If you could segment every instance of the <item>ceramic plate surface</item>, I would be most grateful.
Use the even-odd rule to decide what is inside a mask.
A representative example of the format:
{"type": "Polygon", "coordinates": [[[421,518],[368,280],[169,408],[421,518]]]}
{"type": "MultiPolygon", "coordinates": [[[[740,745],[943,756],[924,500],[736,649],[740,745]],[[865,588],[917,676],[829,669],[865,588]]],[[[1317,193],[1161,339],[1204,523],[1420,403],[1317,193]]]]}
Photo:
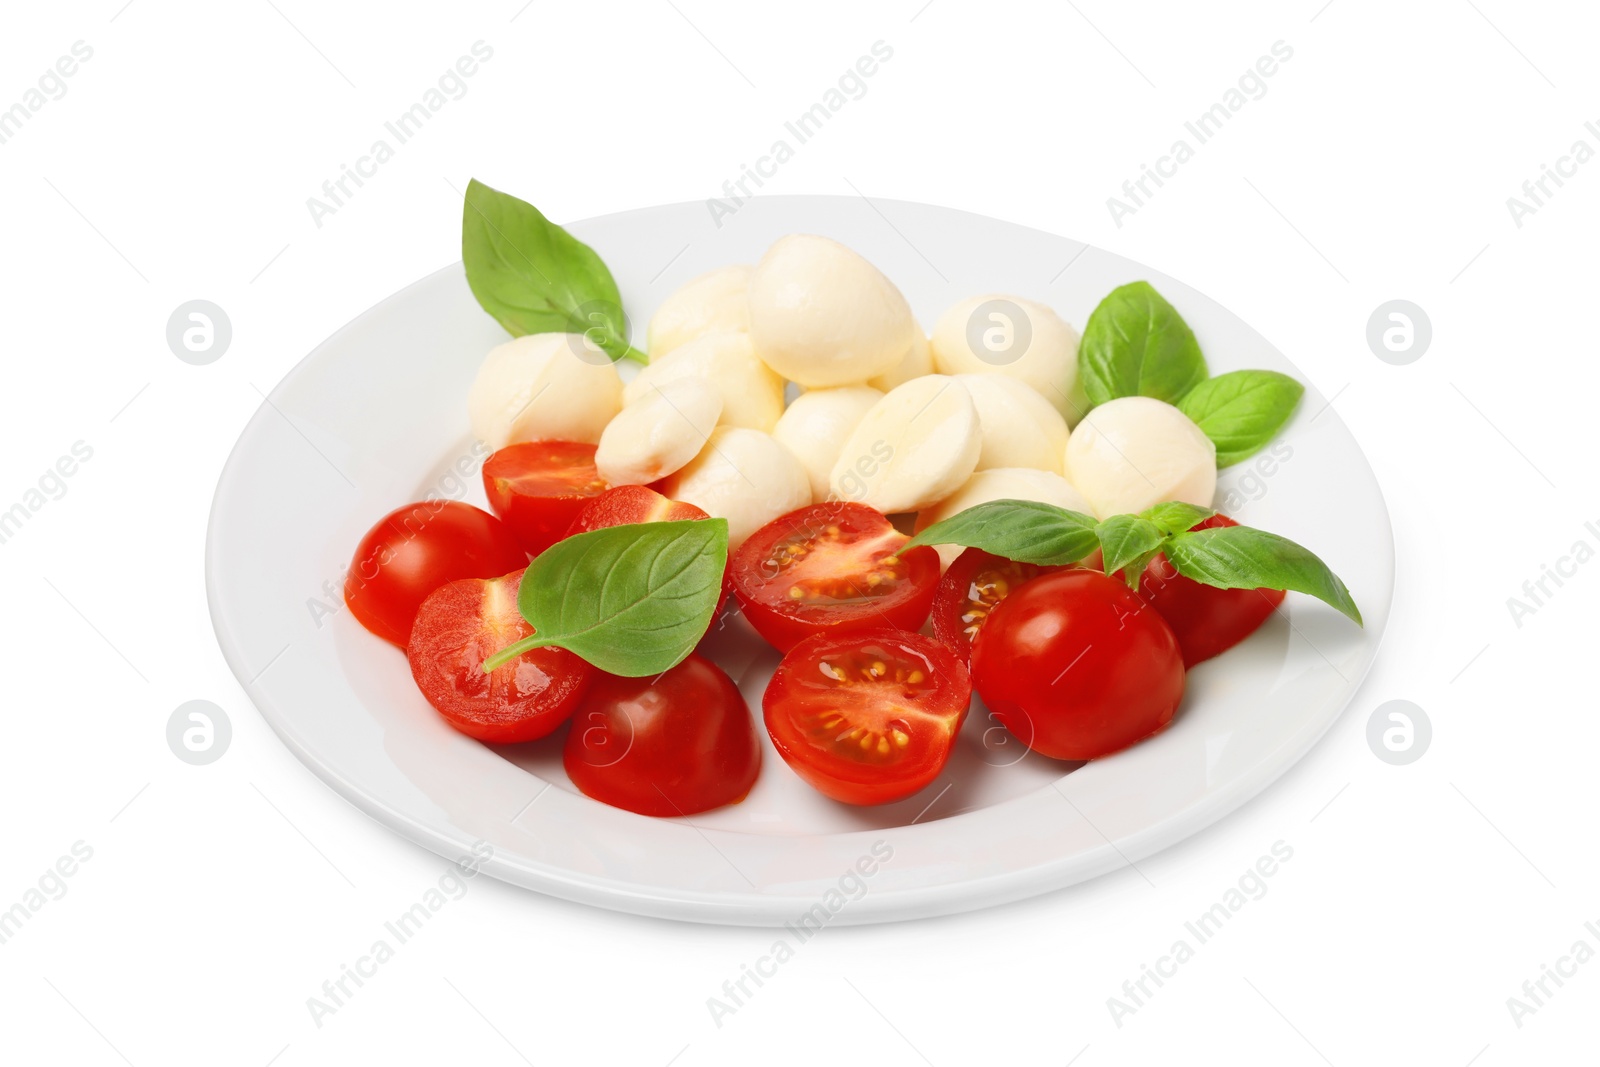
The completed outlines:
{"type": "MultiPolygon", "coordinates": [[[[402,653],[360,628],[336,594],[357,541],[378,518],[407,501],[439,494],[482,504],[481,451],[469,434],[464,398],[484,353],[506,336],[472,299],[459,263],[431,275],[373,307],[312,352],[279,384],[245,428],[221,475],[209,524],[206,559],[210,611],[228,664],[287,746],[338,793],[398,833],[452,859],[484,841],[494,850],[484,869],[496,877],[559,897],[641,914],[720,923],[782,925],[820,905],[836,925],[906,919],[988,906],[1060,888],[1129,864],[1192,835],[1255,796],[1307,752],[1351,699],[1375,655],[1390,610],[1394,570],[1391,526],[1379,486],[1355,439],[1312,387],[1273,450],[1222,473],[1217,503],[1244,521],[1308,544],[1347,582],[1367,619],[1361,630],[1321,603],[1298,595],[1245,644],[1193,671],[1180,715],[1168,731],[1117,756],[1083,765],[1053,763],[1023,750],[975,703],[948,769],[932,787],[898,804],[861,810],[830,803],[793,776],[767,743],[760,780],[744,803],[688,819],[647,819],[579,795],[561,770],[559,741],[493,749],[451,731],[415,689],[402,653]]],[[[1117,284],[1148,278],[1179,310],[1195,330],[1214,372],[1265,367],[1303,378],[1263,337],[1194,289],[1130,261],[1059,237],[951,209],[851,197],[757,197],[717,227],[703,203],[668,205],[571,225],[612,267],[639,338],[657,304],[687,279],[712,268],[756,260],[775,238],[794,231],[825,234],[855,248],[901,286],[924,328],[960,297],[1005,292],[1045,301],[1081,329],[1094,305],[1117,284]]],[[[754,713],[777,658],[737,617],[716,631],[705,650],[738,681],[754,713]]]]}

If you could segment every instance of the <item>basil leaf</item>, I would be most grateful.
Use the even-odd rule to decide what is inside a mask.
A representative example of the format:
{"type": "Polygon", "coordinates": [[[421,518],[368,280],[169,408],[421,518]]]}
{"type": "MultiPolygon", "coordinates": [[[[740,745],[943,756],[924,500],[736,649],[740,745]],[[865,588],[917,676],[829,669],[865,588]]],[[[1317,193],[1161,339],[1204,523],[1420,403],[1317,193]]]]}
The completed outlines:
{"type": "Polygon", "coordinates": [[[1360,612],[1344,583],[1314,554],[1287,538],[1242,526],[1234,526],[1174,534],[1164,547],[1165,554],[1179,574],[1205,584],[1220,588],[1265,588],[1295,591],[1311,595],[1331,605],[1360,625],[1360,612]]]}
{"type": "Polygon", "coordinates": [[[1177,405],[1217,446],[1217,467],[1225,467],[1249,457],[1270,441],[1291,418],[1304,392],[1304,386],[1292,378],[1276,372],[1259,370],[1241,370],[1220,375],[1200,383],[1181,398],[1177,405]]]}
{"type": "Polygon", "coordinates": [[[953,544],[979,548],[1010,560],[1049,566],[1079,562],[1099,546],[1092,517],[1044,503],[1008,499],[978,504],[930,526],[911,539],[906,546],[953,544]]]}
{"type": "Polygon", "coordinates": [[[468,185],[463,208],[462,253],[468,285],[482,307],[514,336],[554,332],[582,334],[614,359],[626,357],[644,361],[645,357],[629,345],[619,290],[607,266],[593,250],[547,219],[535,206],[473,180],[468,185]]]}
{"type": "Polygon", "coordinates": [[[1136,515],[1124,514],[1113,516],[1098,524],[1096,534],[1102,551],[1104,572],[1110,576],[1127,567],[1126,576],[1129,584],[1136,589],[1145,564],[1161,548],[1165,535],[1151,520],[1136,515]]]}
{"type": "Polygon", "coordinates": [[[1119,287],[1102,300],[1088,319],[1079,349],[1079,376],[1092,407],[1120,397],[1140,395],[1176,403],[1183,395],[1207,378],[1208,370],[1198,342],[1182,317],[1148,282],[1138,281],[1119,287]]]}
{"type": "Polygon", "coordinates": [[[1214,510],[1177,501],[1158,504],[1140,513],[1142,517],[1152,522],[1165,534],[1175,534],[1190,530],[1195,526],[1216,514],[1214,510]]]}
{"type": "Polygon", "coordinates": [[[661,674],[686,659],[710,626],[720,594],[728,552],[727,520],[717,519],[623,525],[575,535],[549,548],[530,563],[522,579],[518,608],[537,633],[486,660],[487,671],[530,649],[551,646],[565,648],[604,671],[629,678],[661,674]]]}

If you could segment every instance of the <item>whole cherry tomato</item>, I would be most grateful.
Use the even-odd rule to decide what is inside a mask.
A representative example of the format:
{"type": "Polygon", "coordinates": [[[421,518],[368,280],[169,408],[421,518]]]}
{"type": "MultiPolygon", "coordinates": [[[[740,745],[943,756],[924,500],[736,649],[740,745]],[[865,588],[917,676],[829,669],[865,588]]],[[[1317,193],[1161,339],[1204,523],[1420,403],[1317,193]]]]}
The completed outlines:
{"type": "MultiPolygon", "coordinates": [[[[1182,650],[1185,667],[1191,667],[1236,645],[1256,630],[1285,599],[1285,591],[1269,589],[1223,589],[1202,584],[1179,574],[1164,554],[1157,554],[1147,565],[1138,593],[1160,613],[1172,629],[1182,650]]],[[[1218,514],[1198,524],[1195,530],[1239,525],[1234,519],[1218,514]]]]}
{"type": "Polygon", "coordinates": [[[371,632],[405,649],[419,606],[433,591],[456,579],[498,577],[526,565],[527,556],[505,524],[477,507],[449,500],[435,500],[404,506],[381,519],[360,541],[344,583],[344,597],[354,616],[371,632]]]}
{"type": "Polygon", "coordinates": [[[1185,671],[1176,637],[1163,618],[1123,582],[1094,570],[1071,568],[1029,580],[999,603],[979,630],[972,649],[972,673],[976,689],[994,716],[1017,738],[1044,756],[1065,760],[1089,760],[1114,753],[1161,730],[1172,720],[1185,689],[1185,671]]]}
{"type": "Polygon", "coordinates": [[[657,678],[626,678],[598,671],[568,733],[563,756],[564,767],[577,789],[596,800],[640,814],[666,817],[692,814],[739,801],[748,793],[759,773],[761,753],[749,710],[736,685],[722,670],[704,658],[693,654],[657,678]]]}

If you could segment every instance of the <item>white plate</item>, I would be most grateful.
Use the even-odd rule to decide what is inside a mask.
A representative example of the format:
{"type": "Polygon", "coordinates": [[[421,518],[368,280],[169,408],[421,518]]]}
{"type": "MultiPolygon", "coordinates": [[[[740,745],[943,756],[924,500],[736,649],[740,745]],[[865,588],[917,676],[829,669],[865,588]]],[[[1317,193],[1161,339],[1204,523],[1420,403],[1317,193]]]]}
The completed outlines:
{"type": "MultiPolygon", "coordinates": [[[[1006,902],[1075,883],[1137,861],[1202,829],[1261,791],[1315,744],[1352,696],[1376,654],[1393,595],[1393,538],[1382,494],[1355,440],[1311,387],[1268,474],[1244,464],[1224,473],[1218,499],[1245,522],[1295,538],[1319,553],[1347,582],[1367,619],[1364,631],[1314,600],[1291,594],[1284,612],[1241,646],[1193,671],[1181,714],[1167,732],[1114,757],[1079,766],[1027,754],[975,704],[952,762],[939,781],[908,801],[870,810],[837,805],[812,792],[766,747],[760,780],[744,803],[689,819],[646,819],[577,794],[560,768],[559,742],[493,749],[448,730],[414,687],[402,653],[361,629],[338,599],[341,576],[361,535],[387,511],[432,492],[483,503],[464,396],[485,351],[505,335],[472,299],[459,263],[425,278],[361,315],[299,363],[247,425],[221,476],[208,529],[206,585],[223,654],[267,720],[295,754],[347,800],[410,839],[453,859],[484,841],[494,850],[484,869],[499,878],[561,897],[640,914],[737,924],[861,923],[943,914],[1006,902]]],[[[955,299],[986,291],[1011,292],[1049,303],[1080,328],[1096,303],[1117,284],[1148,278],[1182,313],[1198,335],[1213,370],[1296,368],[1247,325],[1188,286],[1116,256],[1049,234],[934,206],[851,198],[762,196],[716,226],[703,204],[674,204],[590,220],[570,227],[611,265],[640,336],[657,303],[685,280],[710,268],[755,260],[773,239],[796,230],[830,235],[857,249],[901,286],[925,327],[955,299]]],[[[754,712],[777,656],[737,620],[713,637],[708,651],[740,684],[754,712]]]]}

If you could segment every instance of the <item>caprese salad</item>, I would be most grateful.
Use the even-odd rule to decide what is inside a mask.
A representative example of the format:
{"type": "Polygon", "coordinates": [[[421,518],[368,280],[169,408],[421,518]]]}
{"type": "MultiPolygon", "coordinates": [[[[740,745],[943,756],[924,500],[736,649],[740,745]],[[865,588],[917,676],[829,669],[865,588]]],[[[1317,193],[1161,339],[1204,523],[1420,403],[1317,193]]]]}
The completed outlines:
{"type": "Polygon", "coordinates": [[[1052,760],[1104,758],[1163,730],[1180,710],[1187,670],[1244,640],[1295,590],[1361,621],[1347,588],[1310,550],[1212,511],[1218,470],[1263,448],[1291,418],[1304,388],[1275,371],[1210,374],[1198,341],[1177,310],[1144,281],[1121,286],[1102,300],[1080,334],[1049,307],[1016,295],[981,294],[950,307],[927,336],[894,283],[843,243],[804,233],[778,239],[755,265],[734,265],[696,278],[667,298],[649,322],[645,352],[630,343],[616,284],[598,255],[525,202],[473,181],[463,207],[466,280],[480,303],[513,336],[487,353],[465,402],[473,433],[492,451],[481,471],[491,513],[452,499],[409,503],[379,521],[357,547],[344,589],[352,614],[373,633],[403,649],[418,688],[449,726],[487,743],[527,743],[565,731],[563,761],[574,786],[595,799],[648,816],[689,815],[743,799],[761,770],[759,729],[735,682],[697,649],[720,614],[740,617],[783,656],[762,697],[761,724],[788,769],[831,799],[861,806],[902,799],[930,785],[945,767],[975,695],[1028,748],[1052,760]]]}

